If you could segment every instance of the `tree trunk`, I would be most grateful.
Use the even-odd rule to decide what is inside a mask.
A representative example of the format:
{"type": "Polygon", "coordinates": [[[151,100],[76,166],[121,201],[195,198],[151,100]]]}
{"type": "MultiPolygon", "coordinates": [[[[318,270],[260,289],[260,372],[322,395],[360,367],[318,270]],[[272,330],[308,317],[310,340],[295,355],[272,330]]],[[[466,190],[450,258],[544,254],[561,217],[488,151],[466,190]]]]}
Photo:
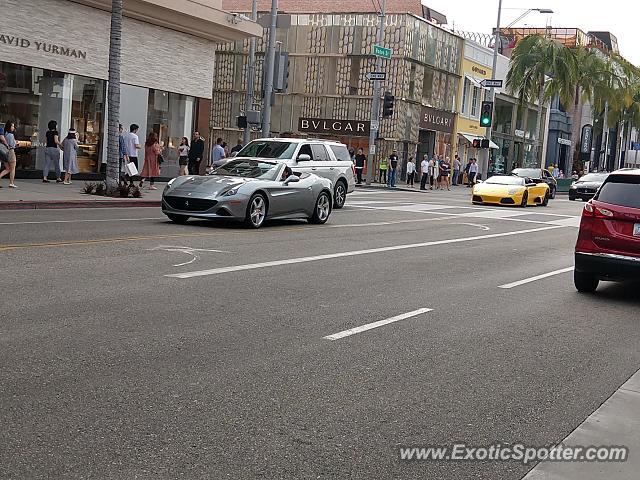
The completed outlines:
{"type": "Polygon", "coordinates": [[[535,138],[533,150],[533,157],[537,163],[538,166],[545,167],[541,162],[541,158],[539,157],[539,153],[541,145],[540,136],[542,128],[541,123],[543,120],[542,116],[544,96],[544,79],[542,85],[539,91],[538,98],[538,109],[536,127],[535,134],[535,138]]]}
{"type": "Polygon", "coordinates": [[[112,0],[112,8],[110,38],[109,53],[109,68],[107,102],[108,106],[107,149],[106,182],[107,192],[112,195],[118,187],[119,177],[119,134],[120,102],[120,81],[122,14],[123,0],[112,0]]]}

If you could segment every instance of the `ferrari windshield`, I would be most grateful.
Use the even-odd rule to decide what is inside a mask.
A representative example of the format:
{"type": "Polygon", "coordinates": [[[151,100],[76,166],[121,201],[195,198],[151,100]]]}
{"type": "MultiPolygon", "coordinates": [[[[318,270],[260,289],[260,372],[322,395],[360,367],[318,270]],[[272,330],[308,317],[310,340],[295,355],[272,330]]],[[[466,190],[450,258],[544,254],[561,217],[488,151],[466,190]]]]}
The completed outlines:
{"type": "Polygon", "coordinates": [[[486,184],[507,185],[525,185],[525,179],[520,177],[514,176],[493,176],[487,179],[486,184]]]}
{"type": "Polygon", "coordinates": [[[237,157],[265,158],[282,159],[292,159],[297,145],[297,144],[291,142],[272,140],[257,140],[249,143],[238,153],[237,157]]]}
{"type": "Polygon", "coordinates": [[[275,180],[279,170],[279,164],[270,162],[263,162],[255,160],[243,159],[245,160],[240,159],[230,161],[214,170],[211,175],[236,176],[246,178],[255,178],[267,180],[275,180]]]}

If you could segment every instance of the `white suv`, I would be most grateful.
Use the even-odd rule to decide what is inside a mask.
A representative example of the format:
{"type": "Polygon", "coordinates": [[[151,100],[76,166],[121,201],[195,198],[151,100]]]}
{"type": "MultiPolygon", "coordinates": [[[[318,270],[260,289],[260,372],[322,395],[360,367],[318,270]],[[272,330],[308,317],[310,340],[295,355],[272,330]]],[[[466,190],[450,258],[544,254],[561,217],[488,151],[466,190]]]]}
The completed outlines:
{"type": "Polygon", "coordinates": [[[283,161],[296,171],[312,173],[316,175],[331,180],[334,191],[334,208],[343,208],[347,195],[355,190],[355,174],[353,165],[347,148],[344,144],[334,141],[315,139],[281,138],[256,139],[249,143],[239,151],[235,158],[268,159],[277,159],[283,161]]]}

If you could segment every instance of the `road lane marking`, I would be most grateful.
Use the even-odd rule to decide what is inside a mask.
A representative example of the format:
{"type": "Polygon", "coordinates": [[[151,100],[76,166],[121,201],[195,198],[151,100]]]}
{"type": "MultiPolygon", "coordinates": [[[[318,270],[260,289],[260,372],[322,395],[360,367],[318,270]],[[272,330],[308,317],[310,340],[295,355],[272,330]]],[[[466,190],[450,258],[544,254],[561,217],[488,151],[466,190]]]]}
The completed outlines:
{"type": "Polygon", "coordinates": [[[417,310],[399,315],[386,319],[367,324],[346,330],[330,335],[323,337],[325,339],[334,341],[343,338],[376,328],[423,314],[433,310],[429,308],[422,308],[417,310]]]}
{"type": "Polygon", "coordinates": [[[392,225],[408,223],[439,221],[448,220],[457,218],[455,215],[450,217],[425,218],[412,219],[408,220],[388,221],[374,222],[354,224],[344,224],[326,225],[325,228],[333,228],[356,227],[381,226],[388,225],[392,225]]]}
{"type": "Polygon", "coordinates": [[[190,264],[194,262],[201,257],[199,255],[197,252],[230,253],[228,251],[213,249],[208,249],[194,248],[186,246],[159,246],[152,248],[146,250],[150,251],[158,251],[177,252],[186,254],[192,256],[191,260],[181,263],[173,265],[175,267],[179,267],[184,266],[190,264]]]}
{"type": "Polygon", "coordinates": [[[418,243],[397,245],[361,250],[341,252],[321,255],[293,258],[249,264],[231,266],[205,270],[164,275],[167,277],[183,279],[205,276],[217,275],[226,273],[295,264],[332,259],[370,254],[440,245],[460,243],[495,238],[526,234],[564,228],[556,225],[530,229],[468,237],[450,239],[418,243]]]}
{"type": "Polygon", "coordinates": [[[568,267],[532,277],[518,281],[502,285],[497,288],[509,289],[526,284],[539,280],[553,276],[564,273],[569,272],[574,270],[574,266],[568,267]]]}
{"type": "Polygon", "coordinates": [[[167,219],[164,217],[147,217],[143,218],[128,218],[106,219],[91,219],[69,220],[59,220],[37,221],[8,222],[1,222],[0,225],[9,226],[29,225],[46,224],[56,224],[79,223],[92,223],[109,222],[132,221],[155,220],[160,220],[167,219]]]}

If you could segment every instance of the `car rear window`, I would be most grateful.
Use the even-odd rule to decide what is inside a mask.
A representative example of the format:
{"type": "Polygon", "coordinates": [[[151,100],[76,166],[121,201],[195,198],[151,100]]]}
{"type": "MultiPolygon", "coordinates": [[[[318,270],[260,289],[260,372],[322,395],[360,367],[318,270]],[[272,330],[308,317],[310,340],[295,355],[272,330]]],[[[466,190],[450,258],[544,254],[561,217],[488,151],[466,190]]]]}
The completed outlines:
{"type": "Polygon", "coordinates": [[[331,145],[330,147],[337,159],[337,160],[342,161],[350,161],[350,156],[347,147],[342,145],[331,145]]]}
{"type": "Polygon", "coordinates": [[[597,200],[603,202],[627,207],[640,209],[640,175],[610,175],[601,188],[597,196],[597,200]]]}

